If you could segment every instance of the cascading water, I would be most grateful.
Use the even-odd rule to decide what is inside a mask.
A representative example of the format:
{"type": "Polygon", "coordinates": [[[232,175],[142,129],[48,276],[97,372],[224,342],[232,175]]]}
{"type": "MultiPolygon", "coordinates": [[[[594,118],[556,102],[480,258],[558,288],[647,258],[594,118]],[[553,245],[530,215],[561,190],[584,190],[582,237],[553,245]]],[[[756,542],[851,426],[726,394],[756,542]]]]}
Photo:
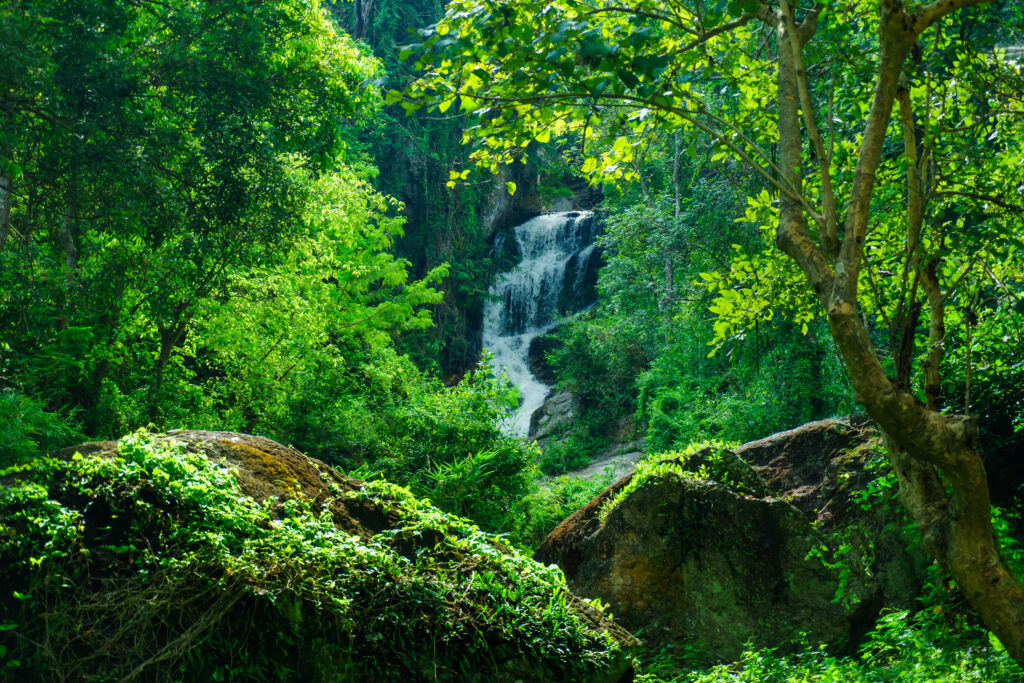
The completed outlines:
{"type": "Polygon", "coordinates": [[[485,303],[482,336],[482,345],[494,355],[491,362],[496,372],[504,369],[508,378],[520,390],[521,402],[509,425],[512,433],[525,436],[529,430],[531,416],[544,402],[551,388],[539,380],[531,371],[529,365],[529,348],[534,338],[549,331],[555,326],[559,312],[571,312],[574,303],[578,305],[589,263],[594,251],[594,215],[590,212],[566,212],[542,215],[514,228],[514,237],[522,258],[516,269],[499,275],[489,291],[494,299],[485,303]]]}

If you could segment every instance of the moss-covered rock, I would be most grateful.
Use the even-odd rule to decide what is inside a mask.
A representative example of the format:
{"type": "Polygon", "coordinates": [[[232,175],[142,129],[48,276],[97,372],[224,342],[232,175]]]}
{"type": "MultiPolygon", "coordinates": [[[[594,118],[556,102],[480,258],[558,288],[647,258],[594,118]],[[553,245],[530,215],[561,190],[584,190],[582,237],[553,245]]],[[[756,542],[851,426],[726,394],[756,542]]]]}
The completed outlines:
{"type": "Polygon", "coordinates": [[[216,432],[178,432],[171,436],[133,435],[118,441],[87,444],[0,473],[0,678],[14,680],[351,681],[382,680],[614,681],[629,673],[628,650],[636,641],[597,610],[570,594],[558,569],[542,566],[509,550],[501,540],[386,483],[364,483],[341,474],[322,463],[266,439],[216,432]]]}
{"type": "Polygon", "coordinates": [[[928,559],[907,528],[895,500],[896,481],[880,453],[877,434],[863,419],[847,418],[816,422],[732,449],[717,445],[686,452],[653,455],[551,531],[534,556],[539,560],[560,564],[574,593],[605,600],[619,621],[632,630],[642,629],[647,643],[695,643],[711,661],[737,660],[748,641],[763,647],[789,647],[804,633],[813,642],[856,643],[884,607],[912,609],[926,572],[928,559]]]}
{"type": "Polygon", "coordinates": [[[647,472],[632,486],[633,474],[623,478],[554,530],[534,555],[543,562],[555,561],[562,567],[574,592],[606,601],[619,621],[631,629],[641,629],[649,643],[694,644],[709,662],[737,660],[749,642],[761,647],[775,647],[797,639],[805,632],[814,640],[833,641],[849,633],[849,614],[843,605],[832,603],[837,583],[836,574],[810,555],[821,542],[799,511],[784,501],[739,493],[718,482],[681,469],[677,461],[647,472]]]}

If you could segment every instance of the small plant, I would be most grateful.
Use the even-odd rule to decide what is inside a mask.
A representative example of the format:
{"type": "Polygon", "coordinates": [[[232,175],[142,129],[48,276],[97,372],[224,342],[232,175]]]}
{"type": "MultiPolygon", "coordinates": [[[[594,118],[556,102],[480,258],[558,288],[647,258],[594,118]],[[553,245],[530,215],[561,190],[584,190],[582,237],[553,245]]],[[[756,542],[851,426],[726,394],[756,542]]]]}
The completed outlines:
{"type": "Polygon", "coordinates": [[[603,503],[598,513],[600,521],[604,523],[612,510],[632,493],[652,479],[669,475],[692,480],[713,480],[731,488],[737,486],[723,465],[722,451],[736,445],[718,441],[706,441],[693,444],[681,451],[650,454],[637,464],[631,480],[618,492],[603,503]],[[706,448],[710,451],[701,458],[700,464],[687,463],[687,459],[702,453],[706,448]]]}
{"type": "Polygon", "coordinates": [[[48,411],[41,400],[10,390],[0,391],[0,468],[24,462],[42,452],[46,452],[69,444],[81,439],[82,435],[73,420],[74,415],[65,416],[57,412],[48,411]]]}

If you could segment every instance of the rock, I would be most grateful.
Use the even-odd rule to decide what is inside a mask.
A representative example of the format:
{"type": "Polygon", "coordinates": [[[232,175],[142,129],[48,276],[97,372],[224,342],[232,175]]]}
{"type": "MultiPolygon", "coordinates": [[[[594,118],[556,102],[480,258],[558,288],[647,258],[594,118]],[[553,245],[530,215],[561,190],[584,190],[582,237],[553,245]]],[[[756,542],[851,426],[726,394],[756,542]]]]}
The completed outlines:
{"type": "Polygon", "coordinates": [[[517,163],[501,167],[496,177],[485,209],[482,215],[482,224],[487,234],[493,236],[497,231],[509,229],[538,215],[542,212],[540,195],[537,186],[537,168],[530,164],[517,163]],[[514,182],[518,188],[515,194],[509,194],[506,186],[507,182],[514,182]]]}
{"type": "Polygon", "coordinates": [[[905,522],[896,511],[893,491],[880,494],[874,504],[865,505],[861,493],[882,471],[877,449],[877,435],[861,418],[821,421],[730,450],[708,449],[642,464],[637,473],[626,475],[554,529],[536,552],[535,559],[560,565],[574,593],[605,600],[618,620],[633,632],[642,629],[648,643],[693,643],[712,661],[736,660],[748,640],[761,647],[786,647],[803,632],[814,642],[857,641],[883,606],[911,607],[924,576],[928,557],[904,535],[905,522]]]}
{"type": "Polygon", "coordinates": [[[550,199],[542,198],[542,209],[546,212],[563,212],[570,211],[580,208],[575,206],[571,197],[557,196],[550,199]]]}
{"type": "Polygon", "coordinates": [[[542,382],[549,385],[554,385],[557,379],[554,368],[549,365],[546,358],[548,353],[562,346],[562,342],[557,337],[549,335],[539,335],[530,342],[528,357],[529,370],[542,382]]]}
{"type": "Polygon", "coordinates": [[[561,476],[577,479],[592,479],[603,476],[610,467],[614,481],[635,471],[636,464],[646,457],[644,439],[625,443],[614,443],[596,456],[590,464],[580,469],[568,472],[561,476]]]}
{"type": "MultiPolygon", "coordinates": [[[[578,210],[592,210],[599,206],[604,198],[602,187],[598,185],[593,185],[586,179],[570,173],[541,173],[539,180],[541,202],[543,211],[548,212],[578,210]]],[[[548,169],[560,166],[561,162],[556,159],[541,160],[540,166],[548,169]]]]}
{"type": "Polygon", "coordinates": [[[634,474],[621,479],[556,528],[538,549],[535,559],[558,563],[575,593],[605,600],[618,621],[632,631],[642,630],[648,643],[697,643],[708,661],[731,661],[739,658],[748,640],[759,646],[779,646],[808,632],[813,640],[834,641],[849,633],[848,613],[833,601],[837,577],[809,554],[820,542],[801,512],[784,501],[741,495],[716,482],[670,472],[650,478],[624,496],[601,521],[601,508],[626,489],[634,474]]]}
{"type": "Polygon", "coordinates": [[[562,427],[568,426],[578,418],[582,411],[581,403],[575,395],[565,391],[556,393],[534,412],[531,418],[529,434],[529,439],[542,440],[547,439],[562,427]]]}
{"type": "Polygon", "coordinates": [[[739,447],[735,452],[761,476],[771,494],[793,503],[823,533],[845,543],[849,550],[844,560],[863,566],[865,574],[861,588],[863,603],[860,630],[868,625],[881,606],[913,610],[927,575],[927,569],[931,561],[923,546],[906,529],[909,521],[897,502],[895,481],[889,489],[880,489],[869,499],[864,498],[869,482],[890,469],[883,459],[880,435],[865,417],[852,416],[813,422],[739,447]]]}
{"type": "Polygon", "coordinates": [[[603,261],[601,251],[595,244],[595,240],[601,229],[597,216],[593,215],[586,219],[583,225],[583,243],[589,246],[573,255],[566,264],[563,283],[558,300],[558,310],[561,314],[566,315],[585,310],[592,306],[597,299],[597,276],[603,261]]]}
{"type": "Polygon", "coordinates": [[[177,431],[167,435],[133,435],[130,439],[82,444],[0,475],[0,583],[9,589],[0,599],[0,623],[17,623],[19,633],[0,632],[11,680],[82,680],[129,672],[142,680],[248,678],[256,674],[283,681],[442,680],[493,681],[588,681],[606,683],[632,679],[631,653],[638,641],[601,611],[567,591],[558,572],[535,563],[507,548],[501,540],[384,482],[362,482],[267,438],[225,432],[177,431]],[[10,593],[45,596],[45,614],[33,618],[10,593]],[[45,639],[48,646],[76,657],[52,658],[36,644],[45,639]],[[44,519],[60,522],[40,526],[27,520],[44,519]]]}

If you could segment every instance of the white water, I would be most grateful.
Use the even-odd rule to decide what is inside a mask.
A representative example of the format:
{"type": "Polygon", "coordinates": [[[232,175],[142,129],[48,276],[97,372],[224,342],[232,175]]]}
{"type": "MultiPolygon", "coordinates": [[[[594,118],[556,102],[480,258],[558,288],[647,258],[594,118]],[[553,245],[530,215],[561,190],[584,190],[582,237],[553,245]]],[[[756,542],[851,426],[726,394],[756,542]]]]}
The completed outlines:
{"type": "Polygon", "coordinates": [[[578,265],[574,287],[578,290],[582,283],[588,262],[593,252],[591,223],[594,215],[589,212],[568,212],[542,215],[514,228],[514,236],[523,258],[515,270],[499,275],[488,292],[497,299],[485,303],[482,336],[483,346],[493,354],[491,363],[496,372],[503,371],[520,392],[521,404],[510,420],[509,429],[514,434],[526,436],[529,430],[531,416],[545,401],[551,388],[536,378],[529,368],[528,358],[530,343],[534,338],[551,330],[557,322],[559,297],[563,288],[567,264],[578,253],[578,265]]]}

